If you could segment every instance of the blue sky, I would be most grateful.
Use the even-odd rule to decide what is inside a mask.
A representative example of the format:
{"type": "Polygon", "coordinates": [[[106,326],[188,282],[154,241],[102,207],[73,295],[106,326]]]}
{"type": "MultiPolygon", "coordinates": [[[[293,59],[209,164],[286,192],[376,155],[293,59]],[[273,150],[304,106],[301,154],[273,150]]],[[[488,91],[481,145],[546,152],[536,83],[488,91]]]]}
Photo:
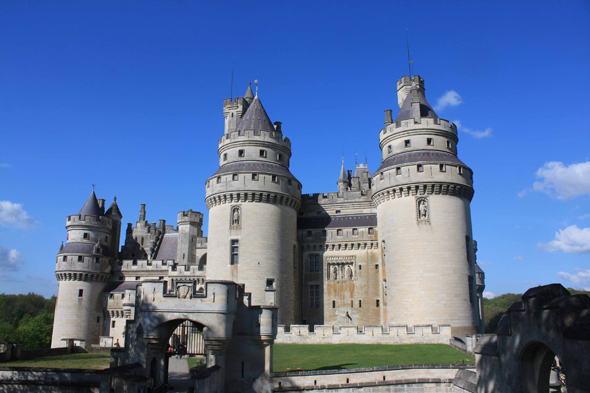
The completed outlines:
{"type": "Polygon", "coordinates": [[[489,293],[522,292],[531,286],[556,282],[579,288],[590,287],[590,98],[590,3],[586,1],[550,2],[539,1],[443,2],[251,1],[246,2],[136,1],[2,1],[0,11],[0,292],[56,294],[55,256],[66,237],[65,217],[78,212],[96,183],[96,194],[110,203],[115,194],[126,223],[137,221],[140,203],[146,203],[148,220],[176,223],[176,212],[191,208],[205,213],[205,181],[218,167],[217,140],[223,133],[222,99],[229,97],[232,65],[235,60],[234,95],[243,95],[249,80],[259,79],[259,95],[272,121],[280,121],[293,146],[291,170],[303,184],[304,193],[335,191],[343,150],[347,167],[353,168],[355,150],[362,161],[366,153],[371,171],[381,164],[378,133],[383,126],[384,109],[397,110],[395,81],[407,73],[406,28],[409,32],[415,72],[425,79],[426,95],[440,117],[460,123],[459,157],[474,170],[473,229],[489,293]]]}

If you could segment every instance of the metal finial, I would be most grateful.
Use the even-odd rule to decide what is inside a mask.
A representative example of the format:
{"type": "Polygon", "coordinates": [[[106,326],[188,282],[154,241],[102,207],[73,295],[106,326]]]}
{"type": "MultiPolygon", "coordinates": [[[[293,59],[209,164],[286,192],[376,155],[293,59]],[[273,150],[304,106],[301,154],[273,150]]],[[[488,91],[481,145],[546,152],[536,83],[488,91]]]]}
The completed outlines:
{"type": "Polygon", "coordinates": [[[117,198],[115,195],[114,197],[114,202],[118,201],[117,200],[117,198]]]}
{"type": "Polygon", "coordinates": [[[93,191],[95,191],[95,184],[92,184],[93,191]]]}
{"type": "Polygon", "coordinates": [[[407,45],[408,64],[409,70],[409,77],[412,78],[412,66],[413,62],[411,59],[410,55],[409,42],[409,38],[408,29],[406,29],[407,45]]]}
{"type": "Polygon", "coordinates": [[[356,148],[355,150],[355,167],[358,166],[358,153],[356,152],[356,148]]]}
{"type": "Polygon", "coordinates": [[[257,79],[254,81],[256,85],[256,97],[258,97],[258,79],[257,79]]]}

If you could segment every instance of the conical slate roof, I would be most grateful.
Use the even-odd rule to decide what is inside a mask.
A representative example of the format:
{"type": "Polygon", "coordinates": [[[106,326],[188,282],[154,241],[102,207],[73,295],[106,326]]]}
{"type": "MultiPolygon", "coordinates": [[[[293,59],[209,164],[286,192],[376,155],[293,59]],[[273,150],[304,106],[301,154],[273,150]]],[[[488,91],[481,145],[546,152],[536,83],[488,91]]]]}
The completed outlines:
{"type": "Polygon", "coordinates": [[[263,130],[269,132],[274,132],[275,130],[273,125],[259,99],[257,95],[250,105],[237,128],[240,135],[243,135],[246,130],[253,130],[255,135],[260,135],[260,131],[263,130]]]}
{"type": "Polygon", "coordinates": [[[115,199],[105,214],[105,216],[117,216],[122,217],[122,215],[116,202],[116,196],[115,199]]]}
{"type": "Polygon", "coordinates": [[[244,96],[244,98],[249,100],[250,102],[254,97],[254,95],[251,86],[251,82],[249,82],[249,85],[247,91],[244,96]]]}
{"type": "Polygon", "coordinates": [[[420,105],[420,114],[422,118],[429,118],[438,119],[438,117],[430,105],[427,101],[422,90],[418,89],[413,85],[410,92],[405,99],[395,120],[396,123],[405,120],[413,118],[412,111],[412,96],[411,92],[414,90],[418,90],[418,98],[420,105]]]}
{"type": "Polygon", "coordinates": [[[348,180],[344,164],[344,160],[343,160],[341,169],[339,178],[338,183],[342,183],[344,182],[348,183],[348,180]]]}
{"type": "Polygon", "coordinates": [[[100,208],[94,191],[92,191],[92,192],[82,208],[79,213],[79,215],[85,216],[86,215],[93,215],[98,216],[102,215],[102,212],[100,208]]]}

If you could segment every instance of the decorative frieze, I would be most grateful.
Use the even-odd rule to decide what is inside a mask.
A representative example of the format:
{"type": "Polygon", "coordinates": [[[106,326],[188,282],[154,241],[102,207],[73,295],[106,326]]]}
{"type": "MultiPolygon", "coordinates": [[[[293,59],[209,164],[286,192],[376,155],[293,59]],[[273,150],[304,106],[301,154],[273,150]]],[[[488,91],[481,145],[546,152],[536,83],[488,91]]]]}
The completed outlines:
{"type": "Polygon", "coordinates": [[[59,272],[55,274],[58,281],[76,281],[99,282],[107,282],[110,276],[107,274],[94,273],[80,272],[59,272]]]}
{"type": "Polygon", "coordinates": [[[406,185],[388,188],[375,193],[373,196],[373,203],[377,206],[386,201],[393,199],[411,196],[419,196],[442,195],[461,197],[471,201],[474,194],[473,188],[467,186],[454,183],[431,183],[427,184],[406,185]]]}
{"type": "Polygon", "coordinates": [[[226,193],[213,195],[206,198],[206,204],[209,210],[214,206],[230,203],[267,203],[287,206],[295,210],[300,209],[301,201],[289,195],[269,192],[230,192],[226,193]]]}
{"type": "Polygon", "coordinates": [[[329,256],[325,258],[326,264],[326,281],[339,282],[347,282],[354,281],[356,277],[356,256],[329,256]]]}

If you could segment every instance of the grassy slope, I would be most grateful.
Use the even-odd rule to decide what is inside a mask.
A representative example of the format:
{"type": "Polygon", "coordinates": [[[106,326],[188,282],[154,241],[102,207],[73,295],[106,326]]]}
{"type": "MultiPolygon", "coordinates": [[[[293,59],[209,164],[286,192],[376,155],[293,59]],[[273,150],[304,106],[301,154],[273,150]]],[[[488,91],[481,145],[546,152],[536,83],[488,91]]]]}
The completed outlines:
{"type": "Polygon", "coordinates": [[[275,344],[273,355],[274,359],[273,368],[275,372],[284,371],[288,368],[300,368],[307,370],[342,369],[364,367],[413,364],[448,364],[460,361],[464,359],[475,360],[472,356],[463,353],[447,345],[441,344],[382,345],[372,344],[365,345],[361,344],[334,344],[312,345],[286,344],[275,344]]]}
{"type": "Polygon", "coordinates": [[[0,367],[37,367],[60,368],[89,369],[104,369],[109,367],[110,359],[110,352],[103,352],[99,353],[85,353],[71,354],[56,356],[51,356],[43,357],[32,360],[23,360],[6,362],[0,363],[0,367]]]}

